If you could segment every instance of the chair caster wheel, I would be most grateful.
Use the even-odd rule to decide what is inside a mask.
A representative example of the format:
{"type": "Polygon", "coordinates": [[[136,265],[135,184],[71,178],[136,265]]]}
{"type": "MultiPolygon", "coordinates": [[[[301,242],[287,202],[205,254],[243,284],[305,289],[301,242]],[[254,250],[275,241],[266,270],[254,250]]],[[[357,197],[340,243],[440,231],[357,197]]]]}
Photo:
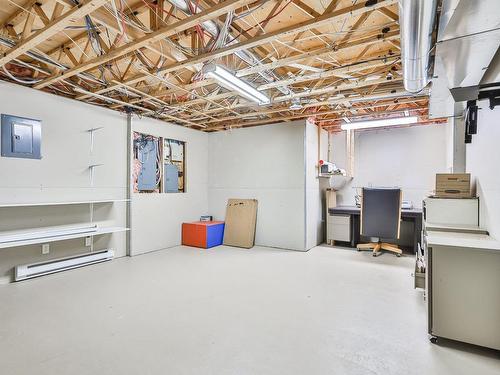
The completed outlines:
{"type": "Polygon", "coordinates": [[[397,253],[396,255],[397,257],[401,257],[401,254],[397,253]]]}
{"type": "Polygon", "coordinates": [[[357,248],[357,251],[360,252],[361,252],[361,249],[357,248]]]}
{"type": "Polygon", "coordinates": [[[429,339],[431,343],[436,344],[438,340],[438,338],[434,336],[432,337],[429,338],[429,339]]]}
{"type": "Polygon", "coordinates": [[[375,253],[372,254],[373,257],[377,257],[378,255],[375,253]]]}

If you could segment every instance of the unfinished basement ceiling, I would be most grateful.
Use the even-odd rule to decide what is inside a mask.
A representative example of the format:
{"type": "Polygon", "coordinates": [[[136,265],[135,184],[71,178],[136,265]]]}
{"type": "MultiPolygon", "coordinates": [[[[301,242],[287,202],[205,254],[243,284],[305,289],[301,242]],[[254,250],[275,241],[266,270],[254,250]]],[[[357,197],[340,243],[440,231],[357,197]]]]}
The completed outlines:
{"type": "Polygon", "coordinates": [[[1,34],[0,78],[66,97],[142,116],[148,116],[205,131],[213,131],[309,118],[329,130],[338,131],[344,117],[354,120],[386,116],[417,115],[421,124],[429,123],[427,91],[412,97],[403,90],[397,0],[360,1],[346,0],[230,0],[219,2],[212,0],[114,0],[0,0],[0,20],[1,34]],[[234,73],[270,98],[271,104],[259,105],[222,86],[216,80],[203,75],[202,66],[208,63],[214,63],[234,73]]]}

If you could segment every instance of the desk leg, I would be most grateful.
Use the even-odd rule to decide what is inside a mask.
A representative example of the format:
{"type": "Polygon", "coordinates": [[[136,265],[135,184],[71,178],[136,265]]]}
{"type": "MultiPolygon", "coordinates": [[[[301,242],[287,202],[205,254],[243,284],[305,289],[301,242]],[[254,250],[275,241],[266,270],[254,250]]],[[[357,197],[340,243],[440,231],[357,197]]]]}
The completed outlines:
{"type": "Polygon", "coordinates": [[[414,221],[414,253],[416,254],[418,250],[418,243],[419,245],[421,240],[422,224],[422,218],[418,218],[417,216],[414,221]]]}
{"type": "Polygon", "coordinates": [[[351,245],[352,247],[356,247],[360,241],[360,216],[358,215],[351,215],[351,245]]]}

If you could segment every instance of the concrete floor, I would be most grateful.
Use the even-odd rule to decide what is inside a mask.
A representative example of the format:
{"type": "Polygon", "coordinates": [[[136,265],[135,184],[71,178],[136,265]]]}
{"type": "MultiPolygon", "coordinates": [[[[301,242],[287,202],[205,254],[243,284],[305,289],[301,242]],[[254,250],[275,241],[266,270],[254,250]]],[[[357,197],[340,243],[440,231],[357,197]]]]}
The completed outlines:
{"type": "Polygon", "coordinates": [[[118,259],[111,262],[0,287],[0,373],[9,375],[80,374],[106,375],[191,374],[302,374],[416,374],[421,375],[500,374],[500,357],[499,352],[448,342],[437,345],[430,344],[426,334],[425,309],[421,291],[414,290],[411,277],[413,258],[408,256],[400,258],[387,254],[377,258],[348,249],[318,247],[306,253],[260,248],[249,250],[221,247],[206,251],[183,247],[179,247],[133,258],[118,259]]]}

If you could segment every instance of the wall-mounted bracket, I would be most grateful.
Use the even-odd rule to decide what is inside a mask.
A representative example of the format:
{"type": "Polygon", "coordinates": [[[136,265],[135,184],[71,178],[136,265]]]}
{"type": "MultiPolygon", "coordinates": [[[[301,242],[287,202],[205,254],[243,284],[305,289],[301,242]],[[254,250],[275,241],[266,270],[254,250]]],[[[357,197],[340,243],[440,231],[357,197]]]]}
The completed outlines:
{"type": "Polygon", "coordinates": [[[93,152],[94,146],[94,134],[95,132],[104,128],[102,125],[101,127],[97,127],[86,130],[89,132],[90,136],[90,154],[94,153],[93,152]]]}
{"type": "Polygon", "coordinates": [[[101,163],[99,164],[95,164],[89,165],[90,177],[90,186],[93,187],[94,185],[94,169],[97,167],[105,165],[101,163]]]}

